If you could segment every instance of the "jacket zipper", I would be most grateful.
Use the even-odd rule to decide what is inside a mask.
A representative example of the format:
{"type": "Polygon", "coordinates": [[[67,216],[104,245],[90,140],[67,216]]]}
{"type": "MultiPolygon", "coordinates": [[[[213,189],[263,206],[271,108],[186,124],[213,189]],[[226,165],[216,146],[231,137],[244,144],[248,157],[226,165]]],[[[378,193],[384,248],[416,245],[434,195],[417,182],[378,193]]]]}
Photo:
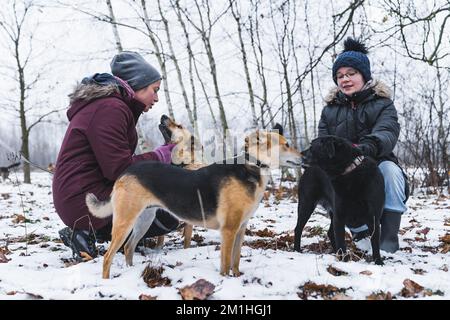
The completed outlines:
{"type": "MultiPolygon", "coordinates": [[[[351,106],[353,119],[354,127],[354,134],[356,139],[358,136],[357,127],[357,121],[356,112],[357,114],[356,106],[354,101],[351,101],[351,106]]],[[[359,142],[356,140],[355,143],[359,142]]]]}

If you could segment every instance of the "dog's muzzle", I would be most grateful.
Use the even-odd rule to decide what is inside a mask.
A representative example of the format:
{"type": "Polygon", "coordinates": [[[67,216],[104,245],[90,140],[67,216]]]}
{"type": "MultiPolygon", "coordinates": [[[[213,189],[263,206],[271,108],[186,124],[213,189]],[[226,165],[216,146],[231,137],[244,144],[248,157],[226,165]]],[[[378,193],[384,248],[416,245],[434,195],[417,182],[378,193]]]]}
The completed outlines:
{"type": "Polygon", "coordinates": [[[171,132],[168,128],[168,124],[166,123],[171,119],[167,116],[165,115],[162,115],[160,121],[160,123],[158,127],[160,131],[163,136],[165,143],[170,143],[171,141],[171,137],[172,133],[171,132]]]}

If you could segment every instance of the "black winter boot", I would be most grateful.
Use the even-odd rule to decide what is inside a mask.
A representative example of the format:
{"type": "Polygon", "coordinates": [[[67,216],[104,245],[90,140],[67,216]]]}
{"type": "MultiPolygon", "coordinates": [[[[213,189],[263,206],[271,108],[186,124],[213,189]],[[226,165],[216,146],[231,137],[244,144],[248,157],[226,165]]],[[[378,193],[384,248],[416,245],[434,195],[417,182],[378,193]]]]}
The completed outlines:
{"type": "Polygon", "coordinates": [[[160,236],[165,235],[174,231],[180,228],[183,224],[176,218],[172,215],[166,211],[162,209],[158,209],[154,220],[149,229],[144,236],[144,238],[160,236]]]}
{"type": "Polygon", "coordinates": [[[354,232],[351,230],[350,229],[352,236],[352,240],[355,242],[357,242],[370,236],[369,230],[367,229],[359,232],[354,232]]]}
{"type": "Polygon", "coordinates": [[[93,234],[88,231],[80,230],[72,230],[69,226],[59,231],[60,238],[66,246],[72,249],[72,253],[74,258],[78,261],[82,261],[87,258],[83,253],[88,255],[93,258],[95,258],[98,252],[95,243],[95,238],[93,234]]]}
{"type": "Polygon", "coordinates": [[[401,219],[402,214],[398,212],[395,212],[384,210],[381,219],[381,228],[380,245],[380,249],[390,253],[396,252],[399,248],[399,242],[398,235],[401,219]]]}

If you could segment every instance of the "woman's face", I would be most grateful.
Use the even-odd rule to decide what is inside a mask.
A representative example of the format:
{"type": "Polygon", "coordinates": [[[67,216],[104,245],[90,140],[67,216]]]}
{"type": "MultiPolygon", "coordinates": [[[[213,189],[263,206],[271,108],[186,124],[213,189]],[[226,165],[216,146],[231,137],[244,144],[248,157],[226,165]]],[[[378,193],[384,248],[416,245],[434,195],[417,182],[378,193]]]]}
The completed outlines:
{"type": "Polygon", "coordinates": [[[361,91],[365,84],[364,79],[361,73],[355,69],[350,67],[342,67],[338,69],[336,74],[338,86],[341,92],[342,92],[346,95],[351,96],[353,93],[361,91]]]}
{"type": "Polygon", "coordinates": [[[158,102],[158,92],[160,88],[161,81],[159,79],[158,81],[151,84],[135,92],[135,98],[144,104],[145,104],[145,108],[143,112],[145,112],[149,111],[156,102],[158,102]]]}

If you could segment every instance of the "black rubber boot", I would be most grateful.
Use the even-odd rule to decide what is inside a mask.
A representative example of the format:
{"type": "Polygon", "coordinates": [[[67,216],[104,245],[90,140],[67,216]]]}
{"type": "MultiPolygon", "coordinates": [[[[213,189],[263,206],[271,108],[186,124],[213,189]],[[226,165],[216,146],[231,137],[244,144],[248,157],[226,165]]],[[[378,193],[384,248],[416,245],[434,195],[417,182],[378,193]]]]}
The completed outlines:
{"type": "Polygon", "coordinates": [[[369,230],[367,229],[359,232],[354,232],[350,230],[352,235],[352,240],[355,242],[357,242],[361,240],[370,236],[369,230]]]}
{"type": "Polygon", "coordinates": [[[178,229],[184,225],[176,218],[172,215],[166,211],[162,209],[158,209],[155,218],[153,222],[144,236],[144,238],[160,236],[165,235],[174,231],[178,229]]]}
{"type": "Polygon", "coordinates": [[[394,212],[385,210],[381,218],[381,228],[380,245],[380,249],[390,253],[396,252],[399,248],[399,241],[398,236],[402,214],[398,212],[394,212]]]}
{"type": "Polygon", "coordinates": [[[93,234],[89,233],[89,231],[79,230],[72,230],[69,226],[59,231],[60,238],[66,246],[72,249],[72,253],[74,258],[78,261],[82,261],[89,257],[82,254],[83,252],[93,258],[97,256],[98,252],[95,243],[95,238],[93,234]]]}

